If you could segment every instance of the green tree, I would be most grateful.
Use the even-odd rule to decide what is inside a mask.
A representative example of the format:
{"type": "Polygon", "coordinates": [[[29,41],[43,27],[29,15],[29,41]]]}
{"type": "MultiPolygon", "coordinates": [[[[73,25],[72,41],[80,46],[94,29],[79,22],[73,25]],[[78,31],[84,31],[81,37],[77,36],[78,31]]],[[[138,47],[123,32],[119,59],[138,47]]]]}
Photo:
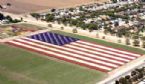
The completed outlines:
{"type": "Polygon", "coordinates": [[[119,80],[119,83],[122,84],[127,84],[127,79],[123,77],[122,76],[119,80]]]}
{"type": "Polygon", "coordinates": [[[75,28],[71,31],[74,33],[78,33],[77,29],[75,28]]]}
{"type": "Polygon", "coordinates": [[[31,13],[31,16],[37,19],[37,21],[40,17],[40,14],[38,13],[31,13]]]}
{"type": "Polygon", "coordinates": [[[125,39],[125,44],[128,45],[130,45],[130,39],[128,38],[125,39]]]}
{"type": "Polygon", "coordinates": [[[1,12],[0,14],[0,20],[3,20],[5,18],[3,14],[1,12]]]}
{"type": "Polygon", "coordinates": [[[8,15],[8,16],[5,17],[5,19],[9,20],[11,23],[13,21],[12,17],[8,15]]]}
{"type": "Polygon", "coordinates": [[[74,8],[69,8],[69,11],[73,12],[74,10],[74,8]]]}
{"type": "Polygon", "coordinates": [[[48,14],[44,17],[47,17],[44,19],[48,22],[50,22],[54,20],[54,15],[52,14],[48,14]]]}
{"type": "Polygon", "coordinates": [[[61,27],[61,30],[64,30],[64,27],[61,27]]]}
{"type": "Polygon", "coordinates": [[[89,23],[91,24],[88,24],[88,28],[90,32],[94,30],[98,30],[98,25],[93,23],[89,23]]]}
{"type": "Polygon", "coordinates": [[[139,46],[139,42],[140,44],[139,40],[135,39],[134,40],[133,45],[135,46],[139,46]]]}
{"type": "Polygon", "coordinates": [[[114,3],[117,3],[117,0],[110,0],[114,3]]]}

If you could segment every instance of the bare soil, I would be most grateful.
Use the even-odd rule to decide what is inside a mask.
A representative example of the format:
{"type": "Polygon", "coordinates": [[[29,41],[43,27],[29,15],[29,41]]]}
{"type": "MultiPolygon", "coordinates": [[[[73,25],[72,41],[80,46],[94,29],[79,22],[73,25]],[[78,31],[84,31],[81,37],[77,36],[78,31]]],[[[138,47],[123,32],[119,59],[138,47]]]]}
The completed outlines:
{"type": "Polygon", "coordinates": [[[58,8],[73,7],[79,5],[93,3],[94,1],[99,3],[102,2],[109,1],[107,0],[0,0],[0,5],[5,5],[3,4],[11,3],[11,6],[9,6],[5,9],[0,9],[0,11],[2,11],[14,13],[19,14],[32,12],[37,11],[45,10],[51,8],[58,8]]]}

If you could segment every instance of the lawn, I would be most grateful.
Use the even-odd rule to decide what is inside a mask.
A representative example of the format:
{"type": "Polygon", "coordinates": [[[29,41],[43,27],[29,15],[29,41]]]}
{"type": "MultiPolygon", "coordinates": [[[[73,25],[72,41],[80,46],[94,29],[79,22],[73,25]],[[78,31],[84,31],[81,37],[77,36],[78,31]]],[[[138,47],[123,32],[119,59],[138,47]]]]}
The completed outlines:
{"type": "Polygon", "coordinates": [[[83,68],[79,66],[68,63],[62,61],[58,62],[58,60],[51,60],[42,55],[35,53],[30,52],[26,50],[10,46],[2,44],[0,44],[0,84],[94,84],[106,76],[106,74],[101,72],[85,68],[83,68]]]}
{"type": "Polygon", "coordinates": [[[111,47],[117,48],[130,51],[133,52],[140,53],[141,54],[145,54],[145,51],[141,49],[137,48],[131,47],[128,46],[115,43],[109,42],[103,40],[90,38],[91,37],[82,36],[75,34],[65,32],[57,30],[53,30],[52,32],[64,35],[69,36],[76,38],[80,38],[79,39],[88,41],[93,42],[98,44],[105,45],[111,47]]]}

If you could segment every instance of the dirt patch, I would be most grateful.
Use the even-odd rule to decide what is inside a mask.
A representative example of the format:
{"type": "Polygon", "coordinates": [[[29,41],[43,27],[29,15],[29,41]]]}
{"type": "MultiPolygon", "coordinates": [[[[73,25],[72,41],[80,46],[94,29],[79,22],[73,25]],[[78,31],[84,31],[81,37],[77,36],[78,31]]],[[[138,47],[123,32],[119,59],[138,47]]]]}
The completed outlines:
{"type": "Polygon", "coordinates": [[[25,3],[21,1],[13,0],[0,0],[0,4],[5,5],[3,4],[10,3],[11,3],[11,6],[9,6],[3,9],[0,9],[1,11],[14,13],[17,14],[25,13],[33,11],[43,10],[49,7],[45,6],[42,6],[34,4],[29,3],[25,3]]]}
{"type": "MultiPolygon", "coordinates": [[[[59,8],[72,7],[83,4],[93,3],[95,1],[93,0],[0,0],[0,4],[3,5],[8,3],[12,3],[10,4],[12,5],[4,9],[0,9],[2,11],[14,13],[18,14],[31,12],[45,10],[51,8],[59,8]]],[[[104,2],[109,0],[96,0],[96,2],[104,2]]]]}

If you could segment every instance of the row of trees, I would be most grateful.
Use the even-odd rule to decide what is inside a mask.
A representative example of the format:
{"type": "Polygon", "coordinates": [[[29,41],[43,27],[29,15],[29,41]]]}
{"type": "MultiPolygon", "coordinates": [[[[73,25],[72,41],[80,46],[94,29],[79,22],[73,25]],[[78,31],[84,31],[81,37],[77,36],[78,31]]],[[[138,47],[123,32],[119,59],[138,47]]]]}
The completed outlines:
{"type": "Polygon", "coordinates": [[[10,16],[9,15],[5,16],[1,13],[0,14],[0,21],[7,20],[8,20],[7,23],[17,23],[22,21],[22,18],[21,20],[15,19],[14,19],[10,16]]]}
{"type": "Polygon", "coordinates": [[[136,84],[143,79],[144,79],[145,75],[145,67],[142,68],[133,70],[130,75],[124,76],[126,77],[122,77],[114,82],[116,83],[114,84],[132,84],[136,83],[136,84]]]}
{"type": "MultiPolygon", "coordinates": [[[[133,41],[133,46],[139,47],[139,46],[143,48],[145,48],[145,36],[134,36],[132,37],[133,41]],[[139,44],[142,43],[142,45],[139,44]]],[[[132,40],[130,38],[126,38],[125,41],[126,45],[130,45],[131,44],[130,40],[132,40]]]]}

